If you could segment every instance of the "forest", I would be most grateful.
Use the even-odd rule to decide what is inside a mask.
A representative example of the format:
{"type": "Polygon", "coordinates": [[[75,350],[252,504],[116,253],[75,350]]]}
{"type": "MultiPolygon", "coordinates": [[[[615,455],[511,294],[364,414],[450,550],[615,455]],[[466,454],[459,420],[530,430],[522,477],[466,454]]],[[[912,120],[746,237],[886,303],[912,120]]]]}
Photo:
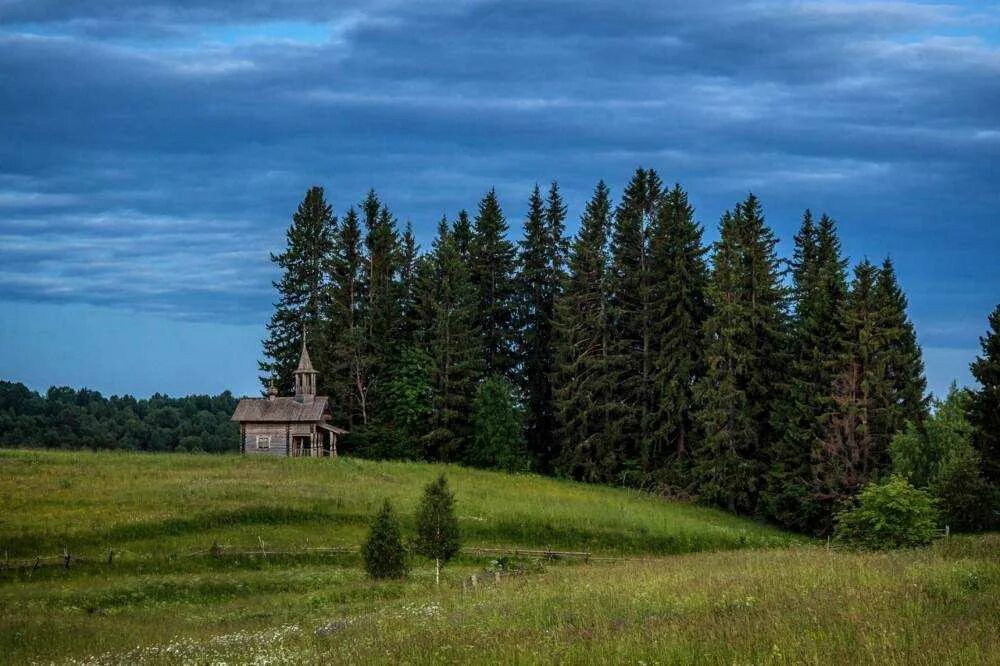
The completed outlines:
{"type": "MultiPolygon", "coordinates": [[[[970,530],[995,526],[1000,515],[1000,305],[992,314],[971,372],[981,385],[976,390],[956,389],[936,400],[927,394],[922,358],[902,287],[891,260],[850,262],[843,254],[834,219],[805,210],[789,257],[782,257],[760,201],[752,193],[720,216],[717,242],[709,244],[681,185],[665,186],[654,170],[638,168],[616,202],[604,182],[597,184],[572,237],[566,233],[567,209],[557,184],[531,190],[522,238],[515,242],[495,191],[486,192],[475,211],[440,220],[431,248],[421,252],[409,223],[402,227],[373,189],[360,204],[336,216],[321,187],[310,187],[293,215],[283,251],[271,257],[281,274],[259,368],[262,387],[274,381],[280,392],[289,395],[304,334],[320,377],[319,393],[331,396],[335,422],[349,429],[346,452],[367,458],[454,462],[509,471],[529,471],[595,483],[628,486],[700,501],[807,533],[828,534],[835,515],[867,485],[896,475],[936,496],[950,525],[970,530]]],[[[0,384],[0,445],[232,452],[237,446],[232,395],[108,399],[93,391],[53,388],[43,397],[15,383],[0,384]]]]}
{"type": "Polygon", "coordinates": [[[891,259],[848,265],[833,218],[804,211],[791,258],[782,258],[760,201],[751,193],[720,217],[717,241],[709,247],[682,186],[665,186],[654,169],[637,168],[616,203],[604,182],[597,183],[573,237],[566,234],[567,209],[557,184],[530,192],[522,239],[514,242],[495,190],[486,192],[475,211],[440,220],[431,249],[421,253],[409,223],[403,227],[374,191],[338,218],[320,186],[309,189],[294,215],[284,252],[271,256],[282,273],[260,365],[262,386],[273,380],[287,393],[305,334],[325,392],[342,411],[335,418],[351,430],[349,445],[365,457],[457,462],[512,471],[528,470],[591,482],[644,488],[701,501],[808,533],[830,533],[834,515],[868,484],[897,474],[936,495],[950,524],[980,529],[996,521],[1000,389],[1000,308],[992,314],[982,356],[971,369],[983,387],[977,392],[955,389],[933,409],[905,296],[891,259]]]}

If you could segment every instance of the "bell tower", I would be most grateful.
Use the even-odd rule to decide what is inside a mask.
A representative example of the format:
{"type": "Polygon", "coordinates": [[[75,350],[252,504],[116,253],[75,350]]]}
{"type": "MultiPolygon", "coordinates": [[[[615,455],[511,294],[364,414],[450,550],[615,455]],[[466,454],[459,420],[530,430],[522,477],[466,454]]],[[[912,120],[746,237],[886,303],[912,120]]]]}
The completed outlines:
{"type": "Polygon", "coordinates": [[[294,374],[295,380],[295,399],[304,403],[311,403],[315,397],[317,388],[316,383],[318,373],[314,368],[311,362],[306,345],[305,335],[303,335],[302,349],[299,364],[294,374]]]}

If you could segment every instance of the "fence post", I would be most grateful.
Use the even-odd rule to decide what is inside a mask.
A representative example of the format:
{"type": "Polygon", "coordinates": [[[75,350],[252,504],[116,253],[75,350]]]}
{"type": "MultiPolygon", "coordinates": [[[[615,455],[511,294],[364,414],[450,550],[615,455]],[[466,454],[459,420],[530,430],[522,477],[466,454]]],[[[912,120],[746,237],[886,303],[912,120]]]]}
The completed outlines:
{"type": "Polygon", "coordinates": [[[947,525],[945,527],[945,535],[944,533],[945,538],[948,538],[950,535],[950,527],[951,526],[947,525]]]}
{"type": "Polygon", "coordinates": [[[114,551],[112,547],[109,547],[107,562],[108,565],[111,565],[113,563],[114,555],[114,551]]]}
{"type": "Polygon", "coordinates": [[[67,548],[64,546],[63,554],[64,568],[68,570],[70,565],[70,560],[71,558],[67,548]]]}

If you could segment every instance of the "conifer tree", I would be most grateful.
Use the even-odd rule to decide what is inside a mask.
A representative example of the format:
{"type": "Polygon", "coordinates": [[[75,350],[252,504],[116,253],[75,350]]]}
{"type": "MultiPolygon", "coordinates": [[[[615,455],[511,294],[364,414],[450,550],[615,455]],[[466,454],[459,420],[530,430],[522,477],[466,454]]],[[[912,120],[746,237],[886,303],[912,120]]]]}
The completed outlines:
{"type": "Polygon", "coordinates": [[[986,481],[1000,491],[1000,304],[988,317],[989,329],[986,335],[980,338],[982,352],[971,365],[971,373],[981,386],[971,393],[969,404],[969,420],[973,427],[973,444],[978,452],[986,481]]]}
{"type": "MultiPolygon", "coordinates": [[[[387,377],[400,349],[400,336],[405,328],[402,309],[403,286],[400,279],[403,268],[403,252],[395,218],[379,200],[374,190],[370,190],[362,206],[365,217],[364,261],[361,316],[364,333],[363,355],[368,374],[366,390],[368,396],[367,403],[377,404],[379,388],[387,377]]],[[[366,420],[378,420],[377,415],[366,409],[366,420]]]]}
{"type": "Polygon", "coordinates": [[[549,469],[556,452],[554,440],[554,404],[552,382],[555,359],[553,335],[555,300],[562,281],[564,249],[563,229],[566,209],[557,186],[554,182],[550,188],[547,202],[543,202],[538,186],[534,187],[529,202],[529,212],[524,227],[525,238],[520,242],[518,284],[519,310],[520,354],[523,360],[522,375],[527,411],[526,436],[529,449],[542,469],[549,469]]]}
{"type": "Polygon", "coordinates": [[[402,238],[399,286],[399,308],[401,319],[401,330],[397,340],[400,347],[413,344],[415,340],[416,328],[416,305],[418,266],[420,255],[420,250],[413,233],[412,224],[407,221],[402,238]]]}
{"type": "Polygon", "coordinates": [[[795,236],[795,249],[791,267],[793,281],[792,290],[795,312],[790,341],[791,355],[787,391],[775,416],[778,436],[771,447],[764,499],[764,512],[778,523],[801,530],[811,530],[818,518],[818,509],[811,497],[812,462],[820,441],[824,436],[823,414],[828,412],[835,376],[842,368],[844,340],[846,334],[845,307],[847,293],[846,262],[841,255],[840,244],[833,219],[823,215],[818,226],[814,225],[811,212],[806,210],[799,233],[795,236]]]}
{"type": "Polygon", "coordinates": [[[416,552],[435,561],[435,576],[436,584],[440,585],[440,572],[442,565],[447,563],[460,550],[461,540],[458,523],[454,509],[455,501],[453,493],[449,490],[445,476],[441,474],[437,479],[426,486],[415,519],[417,534],[414,546],[416,552]]]}
{"type": "Polygon", "coordinates": [[[462,455],[467,440],[472,398],[475,386],[482,373],[479,338],[475,323],[476,293],[469,279],[469,272],[458,251],[446,221],[442,220],[430,255],[420,262],[417,303],[418,339],[420,346],[431,359],[431,383],[433,387],[433,407],[424,441],[427,457],[432,460],[456,460],[462,455]]]}
{"type": "Polygon", "coordinates": [[[298,362],[304,332],[314,334],[310,339],[312,346],[323,338],[318,335],[327,286],[327,269],[336,229],[336,219],[325,199],[323,187],[314,186],[308,190],[293,216],[291,225],[286,233],[287,245],[285,251],[278,255],[272,254],[271,259],[282,271],[281,280],[273,284],[279,295],[274,312],[267,326],[268,336],[263,344],[264,360],[259,362],[261,384],[265,387],[273,380],[279,391],[286,393],[294,390],[294,370],[298,362]]]}
{"type": "Polygon", "coordinates": [[[352,207],[345,216],[336,236],[330,267],[330,297],[327,304],[328,312],[326,316],[326,372],[320,376],[326,390],[333,399],[333,404],[344,409],[344,417],[350,430],[368,421],[369,383],[371,373],[365,348],[365,331],[363,323],[364,281],[364,262],[361,231],[356,210],[352,207]]]}
{"type": "Polygon", "coordinates": [[[657,215],[650,242],[650,330],[652,365],[651,425],[643,452],[643,470],[649,475],[663,469],[669,460],[675,465],[674,476],[666,481],[682,483],[679,466],[686,463],[690,449],[697,447],[696,429],[693,422],[694,401],[693,390],[698,379],[704,374],[703,329],[709,313],[707,296],[708,276],[701,227],[694,221],[694,211],[685,192],[678,183],[665,194],[657,215]]]}
{"type": "Polygon", "coordinates": [[[609,289],[609,319],[611,328],[609,370],[617,386],[618,399],[612,414],[611,435],[622,478],[634,482],[639,481],[641,452],[649,438],[652,391],[652,334],[650,322],[649,232],[662,195],[662,184],[655,171],[638,168],[625,189],[622,200],[615,213],[610,246],[609,289]]]}
{"type": "Polygon", "coordinates": [[[907,314],[907,300],[898,282],[892,262],[887,257],[878,273],[873,293],[879,349],[878,382],[874,387],[870,425],[877,465],[880,470],[888,469],[890,461],[889,450],[893,435],[903,430],[907,421],[920,424],[926,415],[928,402],[922,357],[913,325],[907,314]]]}
{"type": "Polygon", "coordinates": [[[751,194],[731,212],[724,214],[714,257],[709,293],[713,311],[706,323],[706,359],[708,371],[697,387],[698,419],[704,438],[695,456],[699,494],[705,500],[741,513],[754,513],[757,509],[765,465],[765,448],[775,435],[771,423],[785,379],[786,327],[785,291],[780,282],[779,261],[775,253],[777,239],[767,226],[758,199],[751,194]]]}
{"type": "Polygon", "coordinates": [[[515,270],[515,247],[507,237],[508,227],[495,192],[492,188],[480,202],[478,213],[475,219],[469,246],[469,264],[471,281],[477,293],[476,321],[481,337],[481,354],[485,372],[516,379],[515,336],[514,330],[516,301],[515,270]]]}
{"type": "Polygon", "coordinates": [[[610,412],[615,387],[608,371],[610,335],[608,325],[606,284],[607,268],[606,248],[611,216],[610,194],[606,184],[599,182],[581,218],[580,228],[570,248],[564,288],[556,303],[554,396],[556,408],[557,436],[560,449],[555,469],[562,474],[586,481],[606,482],[617,466],[616,454],[610,445],[610,412]]]}
{"type": "Polygon", "coordinates": [[[854,495],[875,476],[878,470],[878,460],[875,441],[871,429],[871,412],[877,388],[881,384],[878,309],[876,292],[877,268],[865,259],[855,267],[854,276],[845,309],[845,334],[838,367],[820,418],[821,437],[813,456],[813,471],[810,498],[813,513],[807,526],[818,533],[827,533],[832,529],[834,516],[843,506],[845,501],[854,495]]]}
{"type": "Polygon", "coordinates": [[[367,573],[374,579],[400,579],[405,577],[407,573],[406,551],[402,541],[398,520],[389,500],[385,500],[381,509],[372,525],[368,538],[362,548],[362,555],[367,573]]]}

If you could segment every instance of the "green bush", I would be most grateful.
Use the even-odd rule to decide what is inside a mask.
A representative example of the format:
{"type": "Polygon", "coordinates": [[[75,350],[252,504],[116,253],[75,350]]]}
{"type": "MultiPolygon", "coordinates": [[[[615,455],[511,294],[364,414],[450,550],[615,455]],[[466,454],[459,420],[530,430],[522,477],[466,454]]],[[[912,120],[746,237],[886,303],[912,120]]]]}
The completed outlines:
{"type": "Polygon", "coordinates": [[[837,514],[834,537],[839,544],[865,549],[886,549],[927,545],[933,540],[939,517],[934,498],[929,494],[915,488],[901,476],[895,475],[881,483],[871,483],[858,494],[854,506],[837,514]]]}
{"type": "Polygon", "coordinates": [[[374,579],[403,579],[407,573],[406,551],[402,541],[399,524],[389,500],[385,500],[382,508],[372,525],[368,539],[361,550],[367,573],[374,579]]]}

